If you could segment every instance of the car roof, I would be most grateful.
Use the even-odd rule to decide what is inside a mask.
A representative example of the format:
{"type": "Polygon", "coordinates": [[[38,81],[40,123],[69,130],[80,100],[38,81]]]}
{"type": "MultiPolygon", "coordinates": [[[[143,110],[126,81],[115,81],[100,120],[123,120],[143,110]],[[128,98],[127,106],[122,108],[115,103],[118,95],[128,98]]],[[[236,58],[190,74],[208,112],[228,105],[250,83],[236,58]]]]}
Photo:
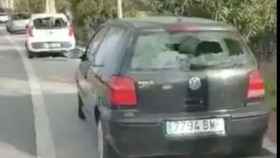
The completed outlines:
{"type": "Polygon", "coordinates": [[[62,13],[56,13],[52,14],[44,13],[36,13],[38,14],[33,14],[31,15],[31,19],[34,19],[48,17],[58,17],[62,18],[67,19],[65,15],[62,13]]]}
{"type": "Polygon", "coordinates": [[[171,16],[169,17],[148,17],[134,18],[130,18],[116,19],[109,21],[109,23],[126,25],[127,26],[132,27],[136,29],[141,29],[146,30],[144,29],[159,28],[166,28],[166,27],[171,25],[180,24],[186,26],[193,26],[202,28],[205,30],[221,30],[236,31],[236,28],[230,25],[220,22],[204,18],[192,17],[177,17],[171,16]]]}

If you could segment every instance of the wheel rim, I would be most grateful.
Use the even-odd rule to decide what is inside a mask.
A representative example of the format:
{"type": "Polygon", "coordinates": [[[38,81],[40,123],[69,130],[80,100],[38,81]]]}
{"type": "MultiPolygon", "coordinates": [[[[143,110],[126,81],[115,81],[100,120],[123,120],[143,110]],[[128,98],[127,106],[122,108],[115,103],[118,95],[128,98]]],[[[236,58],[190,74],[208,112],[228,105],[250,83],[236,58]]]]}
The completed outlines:
{"type": "Polygon", "coordinates": [[[104,145],[103,147],[104,144],[103,135],[102,125],[101,121],[99,121],[97,126],[97,130],[98,144],[98,158],[103,158],[104,147],[103,149],[104,145]]]}

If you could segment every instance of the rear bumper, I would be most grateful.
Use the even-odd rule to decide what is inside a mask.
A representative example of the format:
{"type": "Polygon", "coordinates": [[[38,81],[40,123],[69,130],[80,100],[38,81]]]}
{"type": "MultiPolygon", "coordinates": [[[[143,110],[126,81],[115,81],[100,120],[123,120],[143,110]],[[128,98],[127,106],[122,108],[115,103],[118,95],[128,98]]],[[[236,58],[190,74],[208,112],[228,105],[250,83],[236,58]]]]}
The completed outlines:
{"type": "MultiPolygon", "coordinates": [[[[35,44],[37,42],[27,43],[27,47],[28,51],[35,53],[58,53],[67,52],[71,51],[75,49],[75,42],[64,42],[62,43],[67,43],[67,46],[62,45],[64,46],[60,48],[46,48],[40,47],[35,44]]],[[[41,42],[39,43],[43,43],[45,42],[41,42]]]]}
{"type": "Polygon", "coordinates": [[[268,111],[261,111],[258,113],[248,113],[243,115],[239,113],[234,114],[229,112],[225,112],[213,115],[213,114],[192,116],[183,115],[171,116],[168,119],[182,120],[199,119],[215,117],[224,117],[226,121],[226,136],[206,136],[202,137],[176,138],[169,138],[164,134],[165,120],[168,118],[164,116],[140,116],[132,118],[123,118],[119,119],[112,117],[108,120],[106,137],[111,145],[118,153],[124,157],[160,156],[161,155],[196,155],[200,154],[201,156],[206,155],[230,155],[234,154],[242,156],[245,155],[251,155],[258,152],[262,144],[263,135],[267,127],[268,115],[268,111]]]}
{"type": "Polygon", "coordinates": [[[36,54],[44,54],[47,53],[45,54],[54,53],[61,53],[73,51],[75,49],[30,49],[29,51],[36,54]]]}

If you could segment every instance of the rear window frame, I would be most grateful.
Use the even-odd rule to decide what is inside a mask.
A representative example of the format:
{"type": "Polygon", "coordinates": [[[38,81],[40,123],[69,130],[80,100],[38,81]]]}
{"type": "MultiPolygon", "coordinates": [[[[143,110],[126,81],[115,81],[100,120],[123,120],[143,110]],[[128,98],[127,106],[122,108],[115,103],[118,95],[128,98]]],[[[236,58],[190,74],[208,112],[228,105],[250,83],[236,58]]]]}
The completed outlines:
{"type": "Polygon", "coordinates": [[[69,20],[68,22],[67,18],[62,17],[58,16],[46,16],[44,17],[40,17],[32,18],[32,25],[35,29],[40,30],[46,30],[61,29],[66,29],[69,25],[69,20]],[[66,26],[64,27],[56,28],[58,27],[50,28],[52,27],[44,28],[38,28],[36,27],[34,22],[36,21],[34,20],[43,19],[45,18],[52,18],[59,19],[59,18],[63,20],[66,24],[66,26]]]}

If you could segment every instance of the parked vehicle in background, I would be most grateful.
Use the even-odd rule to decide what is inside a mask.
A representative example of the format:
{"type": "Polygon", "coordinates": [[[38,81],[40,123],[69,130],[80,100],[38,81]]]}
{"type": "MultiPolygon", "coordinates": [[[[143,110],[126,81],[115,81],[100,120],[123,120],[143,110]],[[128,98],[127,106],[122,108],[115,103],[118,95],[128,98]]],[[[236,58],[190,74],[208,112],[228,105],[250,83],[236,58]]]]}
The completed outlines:
{"type": "Polygon", "coordinates": [[[5,23],[9,20],[9,16],[8,13],[4,12],[0,12],[0,23],[5,23]]]}
{"type": "Polygon", "coordinates": [[[267,126],[269,107],[264,104],[264,84],[260,73],[257,68],[257,64],[252,52],[236,29],[229,25],[206,19],[196,18],[166,17],[155,17],[157,18],[127,19],[112,20],[101,26],[90,41],[81,63],[76,74],[76,79],[78,90],[78,115],[81,119],[90,121],[97,126],[98,146],[98,158],[123,157],[167,156],[178,155],[186,155],[186,157],[251,156],[257,156],[261,152],[263,136],[267,126]]]}
{"type": "Polygon", "coordinates": [[[14,13],[16,14],[12,14],[6,24],[6,28],[8,32],[13,33],[24,33],[26,32],[26,28],[29,22],[30,18],[30,14],[28,13],[14,13]]]}
{"type": "Polygon", "coordinates": [[[35,14],[31,15],[31,19],[27,27],[27,31],[26,48],[28,53],[28,57],[31,58],[38,55],[43,54],[66,54],[71,51],[74,50],[76,43],[75,39],[74,30],[71,23],[67,19],[65,15],[59,13],[57,14],[35,14]]]}

